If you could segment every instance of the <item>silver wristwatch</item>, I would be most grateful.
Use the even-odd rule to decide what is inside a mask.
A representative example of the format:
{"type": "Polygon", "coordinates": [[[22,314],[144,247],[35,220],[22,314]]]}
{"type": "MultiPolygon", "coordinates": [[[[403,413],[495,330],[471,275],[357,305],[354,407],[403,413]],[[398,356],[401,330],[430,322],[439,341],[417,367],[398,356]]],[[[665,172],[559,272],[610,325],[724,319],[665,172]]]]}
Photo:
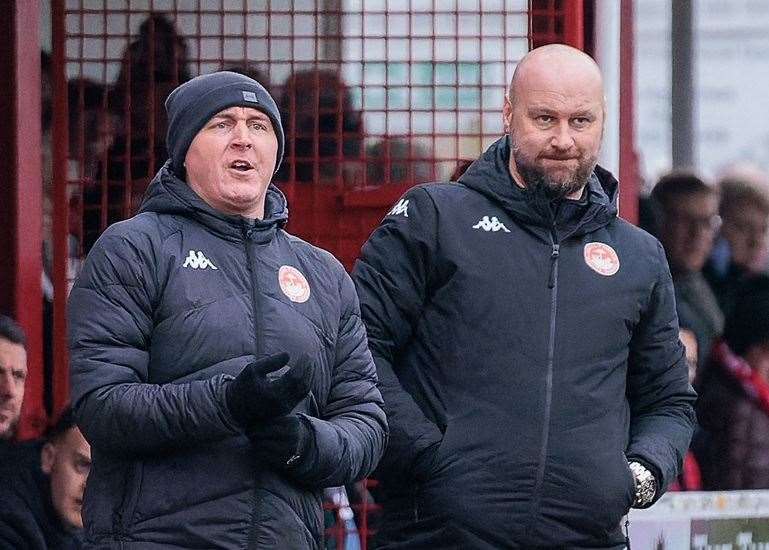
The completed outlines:
{"type": "Polygon", "coordinates": [[[642,508],[650,504],[653,500],[657,491],[657,482],[653,474],[643,465],[634,461],[630,461],[629,466],[635,481],[635,499],[632,507],[642,508]]]}

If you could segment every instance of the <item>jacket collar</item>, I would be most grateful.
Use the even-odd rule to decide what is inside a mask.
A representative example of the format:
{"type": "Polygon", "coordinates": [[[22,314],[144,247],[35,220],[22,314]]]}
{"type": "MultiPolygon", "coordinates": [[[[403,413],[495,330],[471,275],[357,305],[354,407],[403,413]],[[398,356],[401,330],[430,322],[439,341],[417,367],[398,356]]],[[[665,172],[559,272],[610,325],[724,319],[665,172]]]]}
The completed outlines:
{"type": "Polygon", "coordinates": [[[618,182],[608,171],[599,166],[596,167],[587,184],[586,192],[579,201],[567,200],[553,201],[542,197],[528,189],[520,188],[514,181],[509,170],[510,146],[508,136],[504,136],[489,147],[480,158],[470,165],[458,182],[484,195],[501,206],[505,211],[531,231],[549,241],[552,235],[559,241],[569,236],[588,233],[606,225],[617,216],[618,182]]]}
{"type": "Polygon", "coordinates": [[[213,208],[202,200],[186,183],[175,175],[167,162],[159,171],[151,182],[139,212],[151,212],[184,216],[195,220],[220,236],[229,240],[243,240],[246,229],[250,229],[255,241],[266,241],[271,239],[277,230],[284,227],[288,218],[288,211],[286,198],[280,190],[272,184],[268,186],[265,203],[265,217],[259,220],[251,220],[241,216],[225,214],[213,208]]]}

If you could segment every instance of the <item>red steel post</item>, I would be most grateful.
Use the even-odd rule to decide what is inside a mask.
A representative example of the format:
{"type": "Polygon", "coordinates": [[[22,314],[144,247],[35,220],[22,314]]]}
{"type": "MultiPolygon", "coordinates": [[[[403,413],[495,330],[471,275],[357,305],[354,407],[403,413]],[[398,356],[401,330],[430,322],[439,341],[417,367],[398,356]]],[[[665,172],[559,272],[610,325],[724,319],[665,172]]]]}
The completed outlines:
{"type": "Polygon", "coordinates": [[[0,271],[4,272],[0,280],[0,292],[3,296],[3,306],[23,327],[27,335],[28,373],[25,398],[19,434],[21,438],[28,438],[39,434],[44,427],[46,418],[43,402],[44,380],[43,362],[42,285],[42,232],[41,65],[39,35],[40,8],[37,2],[10,0],[5,3],[5,13],[0,19],[0,32],[4,38],[0,43],[0,73],[4,75],[0,96],[0,147],[3,159],[0,163],[0,177],[3,183],[0,193],[0,211],[4,227],[3,244],[4,261],[0,271]]]}
{"type": "Polygon", "coordinates": [[[620,75],[619,132],[620,136],[619,169],[620,193],[620,212],[623,218],[633,223],[638,223],[638,199],[640,184],[635,136],[634,63],[634,0],[621,0],[620,9],[620,75]]]}
{"type": "Polygon", "coordinates": [[[53,413],[58,414],[69,401],[68,352],[66,329],[66,306],[68,283],[67,267],[69,260],[69,208],[67,162],[69,138],[68,89],[65,71],[65,48],[66,44],[64,2],[52,2],[52,63],[51,74],[53,90],[52,160],[53,164],[53,202],[56,206],[53,210],[53,275],[54,294],[53,321],[53,374],[52,379],[53,413]]]}

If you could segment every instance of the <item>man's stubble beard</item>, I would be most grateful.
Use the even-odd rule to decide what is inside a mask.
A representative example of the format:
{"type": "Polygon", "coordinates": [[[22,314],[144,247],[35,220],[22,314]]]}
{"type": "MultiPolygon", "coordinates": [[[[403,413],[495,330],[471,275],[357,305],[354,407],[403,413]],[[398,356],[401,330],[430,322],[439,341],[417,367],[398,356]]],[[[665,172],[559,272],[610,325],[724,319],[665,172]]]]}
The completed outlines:
{"type": "Polygon", "coordinates": [[[578,166],[565,181],[557,181],[550,178],[543,167],[537,165],[524,156],[516,145],[514,134],[510,133],[510,137],[512,154],[516,169],[523,180],[523,184],[534,193],[544,195],[551,200],[560,200],[578,192],[586,185],[597,163],[597,157],[585,159],[581,156],[578,160],[578,166]]]}

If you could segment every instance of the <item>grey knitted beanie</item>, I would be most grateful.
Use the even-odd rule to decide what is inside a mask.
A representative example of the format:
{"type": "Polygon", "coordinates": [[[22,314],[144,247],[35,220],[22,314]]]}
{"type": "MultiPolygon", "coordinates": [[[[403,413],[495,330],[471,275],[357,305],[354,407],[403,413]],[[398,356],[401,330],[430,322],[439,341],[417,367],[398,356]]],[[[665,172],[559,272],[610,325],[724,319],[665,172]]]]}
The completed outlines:
{"type": "Polygon", "coordinates": [[[214,115],[230,107],[236,106],[251,107],[262,111],[271,119],[278,142],[275,170],[276,172],[281,164],[284,148],[284,133],[277,105],[265,88],[250,77],[235,72],[221,71],[196,77],[182,84],[171,92],[165,102],[168,119],[168,128],[166,142],[170,157],[172,170],[181,177],[184,173],[184,162],[188,148],[198,132],[214,115]]]}

